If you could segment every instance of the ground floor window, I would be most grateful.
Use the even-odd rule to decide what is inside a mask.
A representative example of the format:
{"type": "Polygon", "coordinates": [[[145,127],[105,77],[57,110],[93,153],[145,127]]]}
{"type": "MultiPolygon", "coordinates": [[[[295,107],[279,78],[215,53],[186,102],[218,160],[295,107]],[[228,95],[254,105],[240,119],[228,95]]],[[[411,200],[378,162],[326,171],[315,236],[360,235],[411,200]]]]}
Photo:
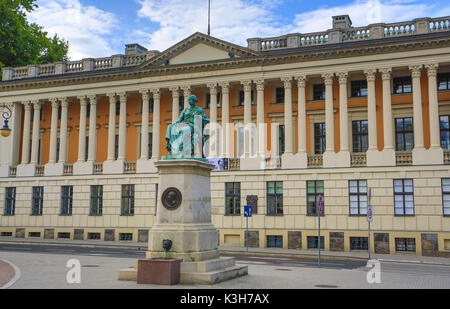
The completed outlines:
{"type": "Polygon", "coordinates": [[[350,249],[353,250],[368,250],[368,238],[366,237],[350,237],[350,249]]]}
{"type": "Polygon", "coordinates": [[[416,247],[415,238],[395,238],[395,247],[397,252],[416,252],[416,247]]]}
{"type": "Polygon", "coordinates": [[[91,196],[90,211],[90,215],[93,216],[101,216],[102,214],[103,194],[103,186],[99,185],[94,185],[92,186],[91,187],[91,196]]]}
{"type": "MultiPolygon", "coordinates": [[[[307,248],[310,249],[318,249],[318,243],[319,241],[318,236],[307,236],[307,248]]],[[[323,249],[324,249],[324,236],[320,236],[320,248],[323,249]]]]}
{"type": "Polygon", "coordinates": [[[267,235],[267,247],[270,248],[282,248],[283,246],[283,237],[279,235],[267,235]]]}

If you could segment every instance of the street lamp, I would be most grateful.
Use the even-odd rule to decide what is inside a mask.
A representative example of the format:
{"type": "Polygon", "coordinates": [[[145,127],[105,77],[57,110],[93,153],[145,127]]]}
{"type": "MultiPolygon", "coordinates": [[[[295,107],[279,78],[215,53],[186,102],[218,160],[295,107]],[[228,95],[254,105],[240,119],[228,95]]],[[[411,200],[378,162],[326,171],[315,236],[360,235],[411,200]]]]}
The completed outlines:
{"type": "Polygon", "coordinates": [[[5,109],[3,112],[2,116],[4,120],[4,125],[0,130],[0,132],[3,137],[7,137],[11,134],[11,130],[8,126],[8,122],[11,117],[12,113],[9,107],[5,104],[1,104],[0,107],[4,108],[5,109]]]}

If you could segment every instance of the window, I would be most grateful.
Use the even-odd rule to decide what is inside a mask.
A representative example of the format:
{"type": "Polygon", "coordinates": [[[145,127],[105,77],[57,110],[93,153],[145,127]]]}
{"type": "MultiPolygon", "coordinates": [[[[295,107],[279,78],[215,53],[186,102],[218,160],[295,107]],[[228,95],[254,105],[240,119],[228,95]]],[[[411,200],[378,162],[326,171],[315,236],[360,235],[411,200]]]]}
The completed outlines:
{"type": "MultiPolygon", "coordinates": [[[[244,106],[245,94],[243,90],[242,89],[239,93],[239,106],[244,106]]],[[[254,92],[252,89],[251,94],[251,105],[254,105],[255,104],[254,99],[254,92]]]]}
{"type": "Polygon", "coordinates": [[[395,216],[414,216],[414,206],[413,179],[394,179],[394,200],[395,216]]]}
{"type": "Polygon", "coordinates": [[[367,88],[367,80],[358,80],[356,81],[351,81],[351,97],[366,97],[368,93],[367,88]]]}
{"type": "Polygon", "coordinates": [[[32,190],[32,204],[31,215],[35,215],[38,216],[42,215],[43,205],[43,199],[44,187],[40,186],[38,187],[33,187],[32,190]]]}
{"type": "Polygon", "coordinates": [[[277,88],[276,89],[276,103],[283,103],[285,98],[285,89],[281,87],[277,88]]]}
{"type": "Polygon", "coordinates": [[[156,183],[155,186],[155,211],[154,215],[156,216],[157,215],[157,211],[158,197],[158,183],[156,183]]]}
{"type": "Polygon", "coordinates": [[[28,235],[28,237],[32,238],[34,237],[39,238],[41,237],[41,233],[39,232],[29,232],[28,235]]]}
{"type": "Polygon", "coordinates": [[[184,96],[180,96],[179,99],[179,111],[183,111],[184,109],[184,96]]]}
{"type": "Polygon", "coordinates": [[[368,148],[368,121],[366,120],[359,120],[357,121],[352,121],[352,130],[353,148],[353,152],[357,153],[360,152],[366,152],[368,148]]]}
{"type": "Polygon", "coordinates": [[[16,188],[14,187],[8,187],[6,188],[5,189],[5,198],[4,211],[3,215],[6,216],[13,216],[15,213],[15,204],[16,188]]]}
{"type": "Polygon", "coordinates": [[[350,249],[353,250],[368,250],[368,238],[366,237],[350,237],[350,249]]]}
{"type": "Polygon", "coordinates": [[[90,112],[91,106],[89,102],[86,106],[86,118],[90,118],[90,112]]]}
{"type": "Polygon", "coordinates": [[[323,84],[314,84],[313,87],[313,100],[325,100],[325,85],[323,84]]]}
{"type": "Polygon", "coordinates": [[[416,250],[415,238],[395,238],[395,245],[396,251],[401,252],[415,252],[416,250]]]}
{"type": "MultiPolygon", "coordinates": [[[[307,215],[310,216],[317,216],[317,203],[319,196],[321,194],[324,200],[324,181],[322,180],[317,180],[315,181],[307,181],[307,215]]],[[[324,206],[324,210],[322,216],[325,214],[325,208],[324,206]]],[[[325,206],[325,202],[324,205],[325,206]]]]}
{"type": "Polygon", "coordinates": [[[149,100],[149,113],[153,113],[154,111],[154,100],[155,99],[151,98],[149,100]]]}
{"type": "Polygon", "coordinates": [[[393,78],[393,86],[394,94],[412,93],[412,80],[410,76],[406,76],[408,77],[399,77],[393,78]]]}
{"type": "Polygon", "coordinates": [[[325,123],[314,123],[314,153],[317,154],[323,154],[325,150],[326,146],[326,128],[325,123]]]}
{"type": "MultiPolygon", "coordinates": [[[[205,108],[208,109],[210,108],[210,104],[211,98],[210,93],[207,93],[206,96],[206,104],[205,108]]],[[[220,102],[220,93],[217,93],[217,106],[219,109],[221,105],[220,102]]]]}
{"type": "Polygon", "coordinates": [[[133,216],[134,214],[134,195],[135,187],[134,183],[129,185],[122,185],[121,209],[121,215],[124,216],[133,216]]]}
{"type": "Polygon", "coordinates": [[[441,145],[444,150],[450,150],[450,116],[440,116],[440,135],[441,145]]]}
{"type": "Polygon", "coordinates": [[[283,182],[279,181],[270,181],[272,182],[267,182],[267,215],[282,215],[283,213],[283,182]]]}
{"type": "Polygon", "coordinates": [[[450,73],[438,73],[437,77],[438,81],[438,90],[450,90],[450,73]]]}
{"type": "Polygon", "coordinates": [[[88,240],[100,240],[101,236],[101,234],[99,233],[88,233],[88,237],[87,235],[88,240]]]}
{"type": "Polygon", "coordinates": [[[116,112],[116,116],[120,116],[120,101],[117,101],[116,104],[115,108],[116,112]]]}
{"type": "Polygon", "coordinates": [[[92,186],[91,187],[91,192],[90,211],[90,215],[93,216],[101,216],[102,214],[103,191],[103,186],[99,185],[94,185],[92,186]]]}
{"type": "Polygon", "coordinates": [[[152,148],[153,138],[152,138],[153,136],[151,132],[148,135],[148,158],[150,159],[152,156],[152,150],[153,146],[152,148]]]}
{"type": "Polygon", "coordinates": [[[280,235],[267,235],[267,248],[282,248],[283,246],[283,237],[280,235]]]}
{"type": "Polygon", "coordinates": [[[57,140],[56,151],[56,162],[59,162],[60,152],[60,139],[58,136],[57,140]]]}
{"type": "Polygon", "coordinates": [[[89,149],[89,136],[86,136],[85,143],[85,161],[89,160],[88,159],[89,149]]]}
{"type": "Polygon", "coordinates": [[[450,216],[450,179],[448,178],[446,179],[442,179],[442,189],[443,209],[443,215],[446,216],[450,216]]]}
{"type": "MultiPolygon", "coordinates": [[[[318,243],[318,236],[307,236],[307,248],[310,249],[317,249],[319,248],[318,243]]],[[[320,249],[324,249],[324,236],[320,236],[320,249]]]]}
{"type": "Polygon", "coordinates": [[[62,112],[62,106],[60,105],[58,105],[58,120],[61,120],[62,112]]]}
{"type": "Polygon", "coordinates": [[[133,235],[132,233],[119,233],[119,240],[122,241],[132,241],[133,235]]]}
{"type": "Polygon", "coordinates": [[[230,182],[225,184],[226,196],[226,205],[225,214],[228,215],[240,215],[240,197],[241,199],[240,190],[240,183],[238,182],[230,182]]]}
{"type": "Polygon", "coordinates": [[[119,159],[118,158],[119,146],[119,135],[117,135],[119,134],[115,135],[115,160],[119,159]]]}
{"type": "Polygon", "coordinates": [[[281,155],[285,152],[285,126],[283,125],[279,125],[278,130],[279,131],[278,138],[278,154],[281,155]]]}
{"type": "Polygon", "coordinates": [[[57,237],[57,238],[62,239],[70,239],[70,232],[58,232],[57,237]]]}
{"type": "Polygon", "coordinates": [[[396,118],[395,121],[396,143],[396,151],[410,151],[414,148],[414,143],[413,118],[409,117],[410,118],[396,118]]]}
{"type": "Polygon", "coordinates": [[[68,216],[72,215],[73,192],[73,186],[62,186],[61,189],[61,205],[60,214],[64,216],[68,216]]]}
{"type": "Polygon", "coordinates": [[[350,215],[359,216],[367,215],[367,180],[349,180],[349,197],[350,211],[350,215]]]}

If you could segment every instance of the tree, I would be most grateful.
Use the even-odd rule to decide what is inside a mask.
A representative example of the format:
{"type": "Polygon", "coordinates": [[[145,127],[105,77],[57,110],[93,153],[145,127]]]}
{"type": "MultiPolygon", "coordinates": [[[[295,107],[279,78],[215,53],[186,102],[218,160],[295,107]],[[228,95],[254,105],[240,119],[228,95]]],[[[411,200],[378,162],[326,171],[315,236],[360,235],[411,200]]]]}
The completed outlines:
{"type": "Polygon", "coordinates": [[[47,32],[44,31],[42,27],[35,23],[28,23],[26,14],[31,12],[38,7],[35,0],[0,0],[0,68],[5,66],[10,67],[14,67],[25,66],[31,64],[42,64],[68,60],[68,42],[60,38],[56,35],[49,37],[47,32]]]}

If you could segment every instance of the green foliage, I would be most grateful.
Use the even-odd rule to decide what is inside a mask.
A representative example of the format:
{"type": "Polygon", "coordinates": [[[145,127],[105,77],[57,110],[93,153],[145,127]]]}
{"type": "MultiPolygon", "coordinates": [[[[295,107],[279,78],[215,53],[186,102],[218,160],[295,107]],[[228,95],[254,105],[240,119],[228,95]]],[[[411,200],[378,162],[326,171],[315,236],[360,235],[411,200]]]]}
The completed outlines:
{"type": "Polygon", "coordinates": [[[40,26],[35,23],[28,23],[26,14],[38,7],[35,0],[0,0],[0,68],[4,66],[9,67],[16,67],[25,66],[31,64],[42,64],[68,60],[67,54],[69,46],[67,41],[61,39],[56,35],[53,37],[49,37],[47,32],[40,26]]]}

